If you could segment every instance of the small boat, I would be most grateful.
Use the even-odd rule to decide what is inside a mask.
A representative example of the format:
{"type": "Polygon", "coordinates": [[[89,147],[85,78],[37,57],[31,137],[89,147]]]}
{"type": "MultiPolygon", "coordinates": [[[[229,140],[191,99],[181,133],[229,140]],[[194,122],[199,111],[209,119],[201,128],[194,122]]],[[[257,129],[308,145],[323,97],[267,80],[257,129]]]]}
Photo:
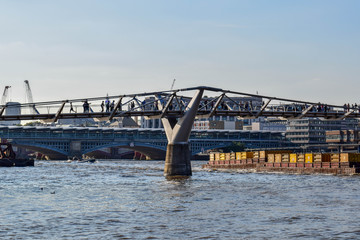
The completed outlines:
{"type": "Polygon", "coordinates": [[[0,159],[0,167],[19,167],[34,166],[34,159],[14,159],[2,158],[4,159],[0,159]]]}
{"type": "Polygon", "coordinates": [[[96,159],[92,158],[88,159],[85,159],[89,162],[92,163],[96,162],[96,159]]]}
{"type": "Polygon", "coordinates": [[[87,162],[89,163],[93,163],[96,162],[96,159],[91,158],[89,159],[81,159],[76,162],[84,163],[87,162]]]}
{"type": "Polygon", "coordinates": [[[0,159],[0,166],[3,167],[10,167],[14,166],[14,163],[10,160],[6,158],[2,158],[4,159],[0,159]]]}
{"type": "Polygon", "coordinates": [[[11,144],[9,143],[0,143],[0,167],[19,167],[34,166],[34,160],[33,158],[23,159],[16,158],[16,156],[15,152],[14,152],[11,144]]]}
{"type": "Polygon", "coordinates": [[[73,161],[76,161],[80,163],[84,163],[89,162],[87,163],[92,163],[96,162],[96,159],[94,158],[83,158],[73,157],[73,161]]]}

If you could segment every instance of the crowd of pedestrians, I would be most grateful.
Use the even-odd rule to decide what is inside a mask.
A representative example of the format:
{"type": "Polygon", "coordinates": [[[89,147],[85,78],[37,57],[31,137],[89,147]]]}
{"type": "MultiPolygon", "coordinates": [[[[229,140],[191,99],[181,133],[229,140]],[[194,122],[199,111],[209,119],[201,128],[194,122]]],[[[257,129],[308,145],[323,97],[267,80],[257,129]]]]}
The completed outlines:
{"type": "Polygon", "coordinates": [[[350,105],[348,102],[347,104],[345,103],[343,107],[344,108],[344,112],[348,112],[352,110],[354,111],[358,111],[360,114],[360,105],[355,104],[357,103],[350,105]]]}
{"type": "MultiPolygon", "coordinates": [[[[238,103],[226,101],[222,101],[218,104],[215,99],[210,100],[206,99],[200,102],[199,106],[199,110],[211,110],[214,108],[215,104],[217,104],[217,110],[230,110],[249,111],[253,111],[260,110],[265,104],[263,101],[261,102],[256,101],[255,105],[252,101],[241,101],[238,103]]],[[[145,99],[141,102],[134,98],[135,99],[128,103],[128,109],[131,110],[138,109],[143,110],[159,110],[160,104],[163,108],[167,103],[165,99],[160,99],[148,102],[145,99]],[[135,107],[137,104],[138,108],[135,107]]],[[[310,105],[306,104],[297,104],[295,104],[271,106],[267,107],[272,111],[297,111],[302,112],[309,108],[310,105]]],[[[106,99],[100,103],[100,112],[113,112],[115,109],[115,100],[110,100],[107,96],[106,99]]],[[[174,101],[168,106],[168,110],[178,110],[182,111],[188,103],[181,98],[174,101]]],[[[319,103],[313,106],[310,110],[310,112],[323,112],[327,113],[333,110],[333,108],[328,106],[327,104],[319,103]]],[[[355,111],[360,112],[360,105],[356,104],[351,104],[347,103],[343,105],[343,112],[355,111]]],[[[83,112],[86,113],[90,112],[91,109],[88,100],[84,100],[83,105],[83,112]]],[[[73,106],[73,102],[70,102],[70,113],[72,112],[76,113],[73,106]]],[[[117,107],[121,109],[121,106],[117,107]]]]}

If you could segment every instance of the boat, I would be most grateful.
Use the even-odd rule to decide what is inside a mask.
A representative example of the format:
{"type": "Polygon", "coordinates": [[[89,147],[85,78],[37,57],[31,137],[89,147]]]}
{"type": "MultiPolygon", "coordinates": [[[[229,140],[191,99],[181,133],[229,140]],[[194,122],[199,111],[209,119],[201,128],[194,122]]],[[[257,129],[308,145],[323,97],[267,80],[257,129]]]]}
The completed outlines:
{"type": "Polygon", "coordinates": [[[34,166],[34,159],[32,158],[26,158],[24,159],[20,158],[16,158],[16,154],[13,150],[12,145],[9,143],[0,143],[0,167],[19,167],[34,166]]]}
{"type": "Polygon", "coordinates": [[[96,159],[92,158],[88,159],[84,159],[84,161],[86,161],[90,163],[92,163],[96,162],[96,159]]]}
{"type": "Polygon", "coordinates": [[[91,158],[89,159],[81,159],[76,162],[83,163],[87,162],[90,163],[95,163],[96,161],[96,159],[91,158]]]}
{"type": "Polygon", "coordinates": [[[94,158],[88,158],[84,157],[84,158],[73,157],[73,159],[71,160],[76,161],[80,163],[88,163],[86,162],[91,163],[95,163],[96,161],[96,159],[94,158]]]}

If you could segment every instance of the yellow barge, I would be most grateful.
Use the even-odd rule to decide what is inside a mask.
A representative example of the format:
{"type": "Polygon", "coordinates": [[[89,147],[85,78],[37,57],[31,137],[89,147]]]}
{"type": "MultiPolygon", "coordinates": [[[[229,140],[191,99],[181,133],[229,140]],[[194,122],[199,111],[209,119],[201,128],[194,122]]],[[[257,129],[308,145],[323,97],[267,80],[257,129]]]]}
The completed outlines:
{"type": "Polygon", "coordinates": [[[254,169],[260,172],[279,172],[307,174],[314,173],[351,175],[360,173],[360,153],[295,153],[286,150],[280,151],[263,151],[222,153],[218,152],[210,153],[210,158],[208,163],[203,166],[204,168],[217,169],[254,169]]]}

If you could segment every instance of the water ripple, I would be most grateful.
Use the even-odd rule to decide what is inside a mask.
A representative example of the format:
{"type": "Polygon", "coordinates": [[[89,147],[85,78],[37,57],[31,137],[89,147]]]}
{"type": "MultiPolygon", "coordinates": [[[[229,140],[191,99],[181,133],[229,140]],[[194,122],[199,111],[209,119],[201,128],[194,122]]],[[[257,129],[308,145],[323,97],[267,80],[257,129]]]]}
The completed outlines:
{"type": "Polygon", "coordinates": [[[346,177],[319,175],[260,174],[251,172],[207,171],[201,169],[202,162],[193,162],[194,175],[187,180],[169,181],[163,177],[163,161],[100,161],[95,164],[52,162],[37,162],[35,168],[0,168],[0,203],[2,207],[0,214],[0,239],[7,239],[296,239],[358,239],[360,232],[358,227],[360,190],[360,180],[358,176],[346,177]]]}

